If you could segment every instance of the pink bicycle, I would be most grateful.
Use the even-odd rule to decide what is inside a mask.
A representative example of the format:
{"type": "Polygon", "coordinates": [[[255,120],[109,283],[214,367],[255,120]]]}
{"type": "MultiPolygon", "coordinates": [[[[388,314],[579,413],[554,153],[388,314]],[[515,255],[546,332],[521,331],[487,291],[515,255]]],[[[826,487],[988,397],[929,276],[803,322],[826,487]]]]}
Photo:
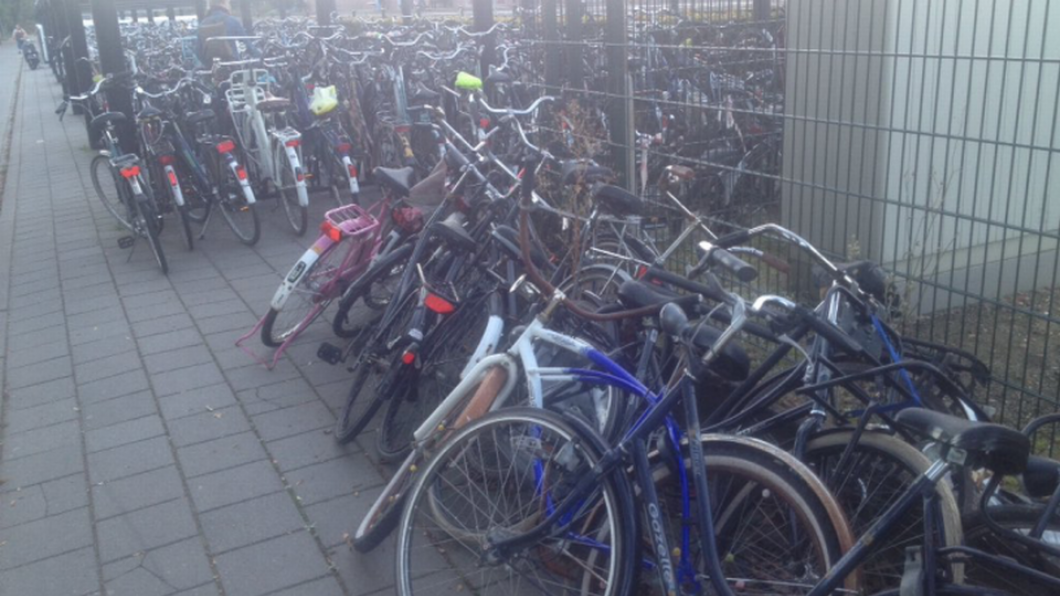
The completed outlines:
{"type": "Polygon", "coordinates": [[[407,207],[390,210],[392,195],[408,195],[407,182],[388,189],[385,179],[382,184],[386,190],[382,199],[367,209],[355,204],[347,205],[328,211],[320,227],[322,234],[291,268],[272,298],[269,312],[246,334],[237,340],[236,345],[270,369],[274,367],[286,349],[328,306],[335,299],[351,290],[367,296],[365,302],[374,309],[384,307],[392,292],[390,285],[396,284],[412,250],[412,245],[404,241],[417,231],[417,222],[422,225],[422,215],[417,208],[407,207]],[[244,343],[260,331],[261,343],[276,349],[270,362],[254,354],[244,343]],[[391,220],[392,224],[384,226],[381,222],[391,220]]]}

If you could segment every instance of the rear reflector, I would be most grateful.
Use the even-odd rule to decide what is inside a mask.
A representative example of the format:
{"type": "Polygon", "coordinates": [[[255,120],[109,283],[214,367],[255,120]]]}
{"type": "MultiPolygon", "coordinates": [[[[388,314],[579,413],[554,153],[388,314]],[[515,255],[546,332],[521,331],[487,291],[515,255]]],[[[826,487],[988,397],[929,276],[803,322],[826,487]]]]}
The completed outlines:
{"type": "Polygon", "coordinates": [[[406,351],[402,356],[402,362],[406,365],[412,365],[415,361],[415,353],[411,351],[406,351]]]}
{"type": "Polygon", "coordinates": [[[236,168],[236,172],[237,178],[241,181],[247,180],[247,173],[245,169],[241,166],[236,168]]]}
{"type": "Polygon", "coordinates": [[[291,139],[291,140],[286,141],[285,146],[290,147],[299,147],[301,142],[300,139],[291,139]]]}
{"type": "Polygon", "coordinates": [[[123,177],[127,178],[132,178],[138,176],[140,173],[140,169],[138,165],[133,166],[121,169],[121,173],[123,177]]]}
{"type": "Polygon", "coordinates": [[[219,153],[225,153],[232,152],[235,148],[234,141],[230,140],[226,140],[217,144],[216,148],[219,153]]]}
{"type": "Polygon", "coordinates": [[[345,153],[349,152],[351,148],[351,144],[349,143],[341,143],[336,146],[336,149],[341,153],[345,153]]]}
{"type": "Polygon", "coordinates": [[[429,293],[424,301],[425,306],[433,312],[440,314],[449,314],[455,311],[455,307],[452,303],[445,299],[432,293],[429,293]]]}
{"type": "Polygon", "coordinates": [[[159,160],[160,164],[164,166],[173,164],[175,160],[174,156],[170,155],[160,155],[159,160]]]}
{"type": "Polygon", "coordinates": [[[172,187],[178,187],[178,180],[177,176],[174,171],[170,170],[167,173],[169,182],[172,187]]]}
{"type": "Polygon", "coordinates": [[[358,171],[355,165],[349,163],[348,168],[348,174],[351,179],[357,179],[358,175],[358,171]]]}
{"type": "Polygon", "coordinates": [[[329,221],[324,221],[320,227],[321,231],[330,239],[335,242],[341,241],[342,237],[342,232],[329,221]]]}

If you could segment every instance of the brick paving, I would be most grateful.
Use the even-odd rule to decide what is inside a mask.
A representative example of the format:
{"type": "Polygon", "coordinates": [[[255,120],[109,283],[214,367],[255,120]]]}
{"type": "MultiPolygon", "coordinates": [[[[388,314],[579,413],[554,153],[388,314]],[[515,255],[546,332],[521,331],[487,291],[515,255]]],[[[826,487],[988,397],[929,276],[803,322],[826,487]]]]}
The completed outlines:
{"type": "MultiPolygon", "coordinates": [[[[388,542],[369,555],[355,554],[345,542],[384,480],[383,471],[373,460],[371,435],[348,447],[337,446],[329,433],[349,385],[347,372],[315,360],[316,346],[329,335],[327,325],[318,322],[272,372],[255,363],[233,344],[262,315],[280,279],[313,238],[296,239],[270,201],[263,205],[263,238],[255,248],[241,246],[219,218],[191,253],[185,250],[172,222],[162,234],[171,274],[163,278],[143,241],[131,252],[116,246],[123,233],[96,198],[87,169],[91,158],[81,118],[68,116],[62,124],[52,112],[61,100],[61,88],[47,67],[29,72],[8,44],[0,48],[0,80],[20,83],[0,85],[0,164],[6,163],[0,218],[0,372],[3,387],[0,457],[0,593],[14,595],[311,595],[392,593],[393,546],[388,542]]],[[[325,206],[318,198],[310,218],[318,222],[325,206]]]]}

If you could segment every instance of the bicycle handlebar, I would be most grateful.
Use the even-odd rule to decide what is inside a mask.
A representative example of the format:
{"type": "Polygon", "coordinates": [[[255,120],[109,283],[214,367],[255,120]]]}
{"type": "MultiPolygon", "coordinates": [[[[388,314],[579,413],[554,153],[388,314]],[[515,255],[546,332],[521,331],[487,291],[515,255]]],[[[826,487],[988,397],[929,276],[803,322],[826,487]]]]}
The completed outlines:
{"type": "Polygon", "coordinates": [[[538,108],[542,104],[546,102],[553,102],[559,99],[554,96],[541,96],[531,104],[529,108],[522,110],[516,110],[511,108],[503,109],[491,108],[482,96],[480,96],[474,99],[490,114],[504,116],[523,116],[533,114],[538,108]]]}

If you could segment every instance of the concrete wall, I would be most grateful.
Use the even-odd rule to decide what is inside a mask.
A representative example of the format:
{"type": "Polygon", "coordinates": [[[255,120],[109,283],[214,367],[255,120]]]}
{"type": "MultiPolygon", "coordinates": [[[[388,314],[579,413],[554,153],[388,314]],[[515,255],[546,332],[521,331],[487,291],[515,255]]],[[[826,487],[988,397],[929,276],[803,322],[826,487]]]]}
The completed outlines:
{"type": "Polygon", "coordinates": [[[784,220],[829,250],[846,255],[851,247],[915,280],[913,298],[926,311],[962,305],[964,292],[995,297],[1055,283],[1055,237],[1060,226],[1060,167],[1057,163],[1060,74],[1060,4],[1046,1],[904,0],[791,0],[788,4],[788,67],[784,175],[797,182],[785,184],[784,220]]]}

